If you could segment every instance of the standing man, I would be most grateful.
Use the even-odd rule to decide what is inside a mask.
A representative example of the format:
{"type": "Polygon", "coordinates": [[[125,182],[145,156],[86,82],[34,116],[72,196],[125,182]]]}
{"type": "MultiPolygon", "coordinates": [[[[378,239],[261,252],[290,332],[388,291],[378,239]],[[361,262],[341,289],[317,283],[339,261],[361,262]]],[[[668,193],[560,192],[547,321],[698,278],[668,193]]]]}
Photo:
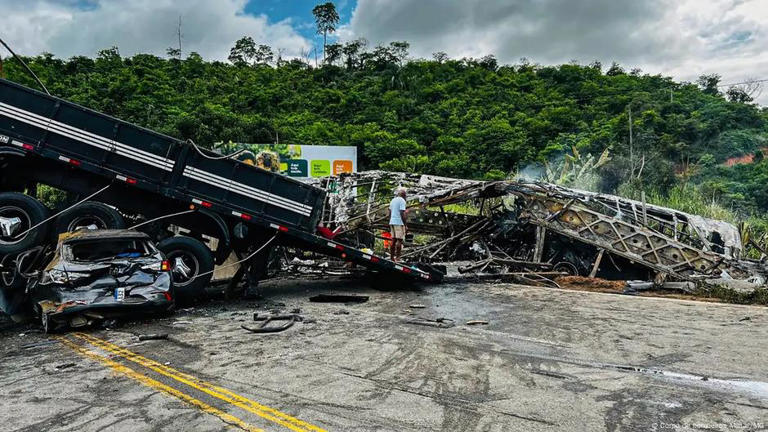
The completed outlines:
{"type": "Polygon", "coordinates": [[[390,247],[390,252],[392,261],[397,262],[401,254],[407,228],[406,221],[407,221],[406,212],[406,203],[405,199],[407,194],[405,188],[399,187],[396,191],[396,195],[391,202],[389,208],[389,213],[391,233],[392,239],[390,247]]]}

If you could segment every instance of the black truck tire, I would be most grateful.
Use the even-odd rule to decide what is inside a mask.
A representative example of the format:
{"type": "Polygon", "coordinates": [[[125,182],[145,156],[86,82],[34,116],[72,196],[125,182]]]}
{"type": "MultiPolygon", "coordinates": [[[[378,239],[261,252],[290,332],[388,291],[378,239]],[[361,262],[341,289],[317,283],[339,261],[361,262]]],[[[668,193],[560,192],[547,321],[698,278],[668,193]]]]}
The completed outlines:
{"type": "Polygon", "coordinates": [[[122,229],[126,227],[124,219],[116,209],[99,202],[89,201],[81,204],[67,211],[56,218],[54,234],[58,240],[58,234],[74,231],[79,227],[94,225],[99,229],[122,229]]]}
{"type": "MultiPolygon", "coordinates": [[[[23,193],[13,192],[0,193],[0,217],[9,218],[20,218],[21,224],[16,230],[16,236],[27,230],[31,227],[45,220],[48,215],[48,209],[36,199],[23,193]]],[[[0,255],[15,254],[25,251],[39,245],[47,240],[48,225],[47,223],[17,238],[13,235],[7,236],[0,230],[0,255]]]]}
{"type": "Polygon", "coordinates": [[[174,290],[177,301],[188,302],[206,298],[206,288],[209,284],[213,276],[214,262],[213,256],[209,248],[199,240],[190,237],[176,236],[161,241],[157,246],[159,250],[165,254],[166,258],[170,263],[173,280],[174,290]]]}

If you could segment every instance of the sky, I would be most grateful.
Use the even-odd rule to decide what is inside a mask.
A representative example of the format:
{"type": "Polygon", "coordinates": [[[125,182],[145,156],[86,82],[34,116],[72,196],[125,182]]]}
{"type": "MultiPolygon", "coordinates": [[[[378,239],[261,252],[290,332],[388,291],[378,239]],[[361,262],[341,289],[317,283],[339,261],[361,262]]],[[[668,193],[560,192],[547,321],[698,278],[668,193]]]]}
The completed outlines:
{"type": "MultiPolygon", "coordinates": [[[[606,67],[616,60],[626,69],[639,68],[645,73],[669,75],[679,80],[694,81],[699,75],[719,73],[724,84],[753,79],[768,79],[768,0],[336,0],[341,20],[339,29],[330,39],[344,41],[364,37],[373,46],[396,40],[409,41],[413,58],[430,58],[433,52],[442,51],[456,58],[495,55],[500,63],[515,64],[525,57],[530,62],[548,65],[576,61],[583,64],[599,61],[606,67]]],[[[311,10],[320,1],[310,0],[0,0],[0,36],[17,51],[29,55],[50,52],[63,59],[76,55],[93,56],[101,49],[117,45],[124,56],[140,52],[164,55],[166,48],[177,45],[177,24],[181,15],[183,52],[196,51],[207,59],[225,60],[234,42],[244,35],[283,51],[285,56],[296,56],[322,46],[322,38],[316,34],[311,10]]],[[[768,106],[768,82],[757,101],[768,106]]]]}

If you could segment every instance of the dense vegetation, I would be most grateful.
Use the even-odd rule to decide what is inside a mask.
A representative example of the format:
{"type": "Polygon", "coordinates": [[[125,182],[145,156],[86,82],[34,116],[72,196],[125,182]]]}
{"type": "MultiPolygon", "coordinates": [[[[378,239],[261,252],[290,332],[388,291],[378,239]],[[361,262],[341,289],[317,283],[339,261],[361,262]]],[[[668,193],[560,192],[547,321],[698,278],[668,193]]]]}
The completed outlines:
{"type": "MultiPolygon", "coordinates": [[[[470,178],[500,178],[518,174],[555,175],[563,183],[632,195],[643,189],[663,203],[672,190],[710,203],[714,201],[731,213],[751,214],[768,210],[768,163],[758,158],[756,163],[729,168],[721,165],[727,158],[752,153],[768,145],[768,112],[750,103],[749,95],[737,88],[721,93],[717,76],[704,77],[697,83],[677,83],[670,78],[598,65],[540,66],[523,61],[515,65],[499,65],[493,57],[455,60],[437,52],[434,60],[406,60],[408,44],[401,41],[367,51],[362,41],[328,45],[326,65],[312,68],[307,60],[282,60],[263,45],[248,51],[241,40],[230,56],[232,63],[208,62],[195,53],[168,59],[144,54],[123,58],[116,48],[104,50],[95,58],[77,57],[65,61],[48,54],[26,59],[53,94],[147,127],[209,147],[220,141],[261,143],[272,142],[358,146],[363,169],[382,168],[470,178]],[[592,176],[587,185],[582,180],[586,172],[592,176]]],[[[7,78],[32,87],[36,86],[17,63],[6,58],[3,64],[7,78]]]]}

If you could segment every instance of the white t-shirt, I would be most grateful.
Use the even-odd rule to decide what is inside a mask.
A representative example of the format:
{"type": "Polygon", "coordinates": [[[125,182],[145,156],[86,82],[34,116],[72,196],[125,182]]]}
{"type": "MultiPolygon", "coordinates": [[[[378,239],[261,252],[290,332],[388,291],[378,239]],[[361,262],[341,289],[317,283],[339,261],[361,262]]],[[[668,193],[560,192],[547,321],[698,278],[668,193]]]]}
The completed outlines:
{"type": "Polygon", "coordinates": [[[404,225],[400,212],[406,210],[406,201],[402,197],[398,196],[391,201],[389,208],[391,213],[389,225],[404,225]]]}

